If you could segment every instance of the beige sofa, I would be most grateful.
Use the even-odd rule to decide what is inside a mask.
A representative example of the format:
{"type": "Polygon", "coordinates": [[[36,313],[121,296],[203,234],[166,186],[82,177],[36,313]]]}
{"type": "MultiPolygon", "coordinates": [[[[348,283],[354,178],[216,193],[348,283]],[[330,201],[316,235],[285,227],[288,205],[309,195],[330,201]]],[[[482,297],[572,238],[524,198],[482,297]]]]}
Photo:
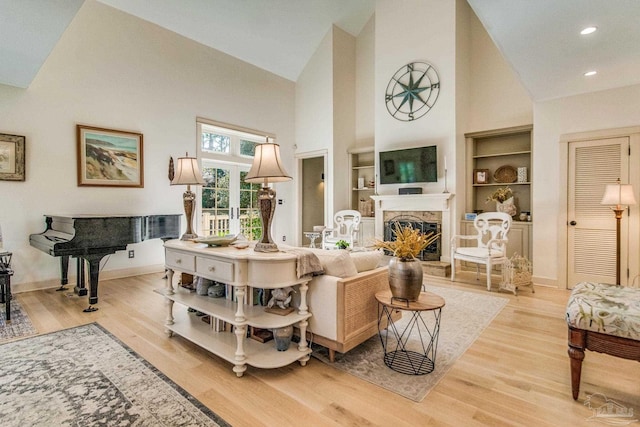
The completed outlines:
{"type": "MultiPolygon", "coordinates": [[[[315,276],[309,284],[307,299],[310,312],[312,316],[309,320],[308,339],[329,349],[329,359],[334,362],[335,351],[346,353],[378,332],[378,309],[375,294],[379,291],[389,289],[388,278],[388,266],[379,266],[384,263],[382,253],[377,251],[351,252],[339,250],[308,249],[317,255],[325,271],[324,275],[315,276]]],[[[299,300],[294,297],[294,306],[299,305],[299,300]]]]}

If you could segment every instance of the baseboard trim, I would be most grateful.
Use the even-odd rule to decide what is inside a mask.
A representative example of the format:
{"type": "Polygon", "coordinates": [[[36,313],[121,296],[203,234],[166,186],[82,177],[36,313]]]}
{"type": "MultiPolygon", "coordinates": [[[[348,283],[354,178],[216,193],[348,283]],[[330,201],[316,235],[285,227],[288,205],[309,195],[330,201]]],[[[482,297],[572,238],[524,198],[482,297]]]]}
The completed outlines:
{"type": "MultiPolygon", "coordinates": [[[[152,265],[114,270],[100,271],[100,281],[118,279],[122,278],[154,273],[159,273],[163,272],[165,268],[161,263],[160,265],[152,265]]],[[[42,281],[16,284],[11,286],[12,293],[19,293],[60,287],[60,278],[42,281]]],[[[68,285],[71,290],[75,285],[77,275],[69,275],[69,283],[68,285]]]]}
{"type": "Polygon", "coordinates": [[[544,286],[558,288],[558,280],[556,279],[546,278],[544,277],[534,276],[533,275],[532,280],[535,285],[539,285],[544,286]]]}

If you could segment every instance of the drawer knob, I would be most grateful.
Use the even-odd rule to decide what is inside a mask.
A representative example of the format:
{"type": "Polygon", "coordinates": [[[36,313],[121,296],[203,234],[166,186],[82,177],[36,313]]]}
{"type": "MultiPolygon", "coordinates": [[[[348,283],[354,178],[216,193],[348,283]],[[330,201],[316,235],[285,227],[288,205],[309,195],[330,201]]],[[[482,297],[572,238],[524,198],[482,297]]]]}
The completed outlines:
{"type": "Polygon", "coordinates": [[[181,264],[182,260],[180,259],[176,259],[176,264],[181,264]]]}
{"type": "Polygon", "coordinates": [[[214,272],[215,271],[215,267],[211,266],[210,265],[209,270],[210,272],[214,272]]]}

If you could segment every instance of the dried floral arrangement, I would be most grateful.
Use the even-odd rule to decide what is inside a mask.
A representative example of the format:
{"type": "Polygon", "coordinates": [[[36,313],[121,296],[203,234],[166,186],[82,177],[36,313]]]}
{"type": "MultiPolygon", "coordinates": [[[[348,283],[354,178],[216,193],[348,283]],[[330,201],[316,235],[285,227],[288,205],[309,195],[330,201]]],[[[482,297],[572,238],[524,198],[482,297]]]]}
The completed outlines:
{"type": "Polygon", "coordinates": [[[391,252],[396,257],[403,261],[414,259],[423,250],[429,245],[438,239],[441,233],[435,233],[431,232],[424,234],[418,230],[409,225],[405,226],[401,226],[397,221],[391,226],[396,239],[395,241],[384,241],[376,240],[374,247],[378,249],[381,248],[391,252]]]}
{"type": "Polygon", "coordinates": [[[491,195],[487,197],[486,201],[487,203],[493,201],[502,203],[511,197],[513,197],[513,192],[511,188],[507,186],[508,187],[501,187],[496,189],[491,195]]]}

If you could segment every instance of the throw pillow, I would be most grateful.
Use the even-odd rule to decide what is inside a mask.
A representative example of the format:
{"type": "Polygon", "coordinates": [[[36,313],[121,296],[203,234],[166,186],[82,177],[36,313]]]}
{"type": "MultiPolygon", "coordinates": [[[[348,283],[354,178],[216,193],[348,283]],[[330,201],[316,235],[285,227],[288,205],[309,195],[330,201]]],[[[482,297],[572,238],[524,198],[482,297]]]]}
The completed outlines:
{"type": "Polygon", "coordinates": [[[358,273],[375,269],[381,264],[383,257],[383,251],[363,251],[361,252],[351,252],[351,258],[354,263],[358,273]]]}
{"type": "Polygon", "coordinates": [[[354,263],[349,254],[346,250],[334,250],[312,249],[308,249],[311,251],[317,256],[325,272],[325,274],[341,278],[351,277],[357,274],[358,272],[354,263]]]}

